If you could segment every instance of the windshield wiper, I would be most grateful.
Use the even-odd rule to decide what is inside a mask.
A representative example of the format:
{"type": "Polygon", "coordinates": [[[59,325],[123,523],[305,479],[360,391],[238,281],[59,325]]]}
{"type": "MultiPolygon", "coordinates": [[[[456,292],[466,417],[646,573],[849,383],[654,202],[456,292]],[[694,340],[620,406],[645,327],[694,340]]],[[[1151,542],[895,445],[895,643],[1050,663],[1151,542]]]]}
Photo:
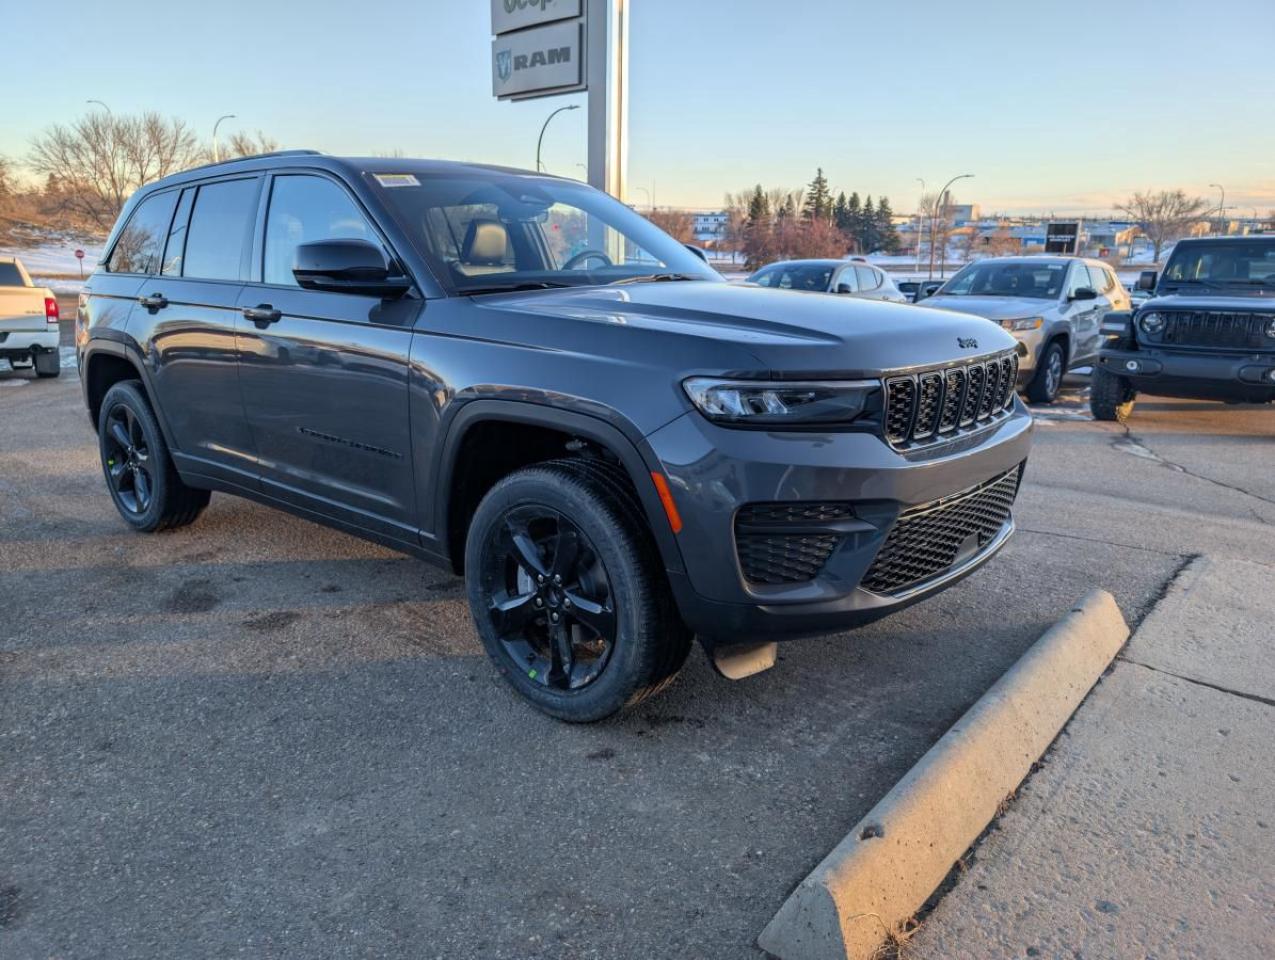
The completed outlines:
{"type": "Polygon", "coordinates": [[[477,295],[514,292],[520,291],[569,287],[575,285],[557,281],[540,280],[536,281],[525,281],[503,284],[486,285],[462,290],[465,295],[477,295]]]}
{"type": "Polygon", "coordinates": [[[668,272],[647,274],[628,277],[615,281],[613,285],[618,285],[642,282],[689,281],[695,281],[705,279],[699,276],[681,273],[668,272]]]}

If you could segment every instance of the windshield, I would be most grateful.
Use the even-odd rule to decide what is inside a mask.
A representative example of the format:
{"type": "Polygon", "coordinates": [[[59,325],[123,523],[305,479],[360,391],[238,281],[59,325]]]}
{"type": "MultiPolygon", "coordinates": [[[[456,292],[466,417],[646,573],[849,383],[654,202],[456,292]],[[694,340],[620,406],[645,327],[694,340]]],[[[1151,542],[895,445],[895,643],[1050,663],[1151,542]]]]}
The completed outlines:
{"type": "Polygon", "coordinates": [[[1194,282],[1275,287],[1275,244],[1268,239],[1264,241],[1256,240],[1212,241],[1205,243],[1178,243],[1164,272],[1163,281],[1170,283],[1185,283],[1194,282]]]}
{"type": "Polygon", "coordinates": [[[826,265],[777,264],[763,268],[747,278],[750,282],[769,287],[826,292],[829,288],[833,267],[826,265]]]}
{"type": "Polygon", "coordinates": [[[1055,262],[992,262],[984,261],[968,265],[938,290],[938,295],[1007,297],[1041,299],[1057,299],[1062,292],[1067,264],[1055,262]]]}
{"type": "Polygon", "coordinates": [[[640,278],[722,280],[700,258],[630,209],[605,194],[579,183],[519,175],[408,175],[373,175],[388,206],[395,212],[438,277],[460,294],[553,287],[598,285],[640,278]]]}

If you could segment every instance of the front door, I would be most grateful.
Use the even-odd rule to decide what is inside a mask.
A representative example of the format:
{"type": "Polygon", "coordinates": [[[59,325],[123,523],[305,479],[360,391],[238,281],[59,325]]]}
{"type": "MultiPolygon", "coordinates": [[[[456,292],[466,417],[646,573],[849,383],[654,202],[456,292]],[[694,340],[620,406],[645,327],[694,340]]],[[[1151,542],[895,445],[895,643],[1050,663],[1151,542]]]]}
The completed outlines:
{"type": "Polygon", "coordinates": [[[409,357],[414,323],[423,302],[410,296],[390,302],[362,295],[302,290],[291,272],[297,245],[324,239],[362,239],[386,246],[354,198],[338,182],[318,174],[273,175],[265,218],[259,282],[249,283],[240,294],[237,336],[241,382],[247,418],[257,451],[263,492],[299,507],[396,539],[416,543],[417,528],[408,409],[409,357]]]}
{"type": "Polygon", "coordinates": [[[1076,290],[1093,287],[1086,265],[1081,260],[1072,263],[1061,307],[1062,312],[1072,330],[1072,354],[1068,361],[1069,367],[1090,359],[1096,355],[1100,337],[1100,328],[1103,302],[1101,298],[1086,300],[1072,300],[1076,290]]]}

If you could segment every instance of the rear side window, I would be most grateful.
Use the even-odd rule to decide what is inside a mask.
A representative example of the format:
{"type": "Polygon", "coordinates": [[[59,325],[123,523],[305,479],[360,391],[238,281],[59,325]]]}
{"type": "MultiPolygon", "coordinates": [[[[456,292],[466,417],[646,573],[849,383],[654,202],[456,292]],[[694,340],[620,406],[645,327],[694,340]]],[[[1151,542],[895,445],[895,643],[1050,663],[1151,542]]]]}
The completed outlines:
{"type": "Polygon", "coordinates": [[[25,286],[23,277],[16,264],[9,262],[0,262],[0,286],[16,286],[20,287],[25,286]]]}
{"type": "Polygon", "coordinates": [[[359,208],[341,188],[326,178],[307,175],[285,175],[274,178],[267,221],[264,254],[263,281],[269,284],[297,285],[292,272],[297,246],[304,243],[332,239],[354,239],[367,241],[384,250],[379,238],[359,208]]]}
{"type": "Polygon", "coordinates": [[[186,239],[182,275],[191,278],[221,280],[241,280],[244,256],[257,208],[258,178],[215,182],[200,186],[195,200],[186,239]]]}
{"type": "Polygon", "coordinates": [[[186,234],[193,200],[196,192],[194,188],[189,188],[182,191],[166,244],[161,270],[162,275],[181,276],[186,234]]]}
{"type": "Polygon", "coordinates": [[[113,248],[107,263],[107,271],[114,273],[152,274],[158,272],[164,241],[168,233],[177,199],[177,191],[168,191],[145,198],[132,215],[113,248]]]}
{"type": "Polygon", "coordinates": [[[1113,276],[1110,272],[1099,266],[1089,265],[1088,270],[1090,275],[1092,288],[1097,292],[1101,294],[1105,294],[1111,292],[1115,286],[1115,281],[1113,276]]]}
{"type": "Polygon", "coordinates": [[[860,267],[856,266],[854,269],[858,277],[859,287],[860,291],[867,291],[876,289],[880,286],[881,281],[875,270],[870,267],[860,267]]]}

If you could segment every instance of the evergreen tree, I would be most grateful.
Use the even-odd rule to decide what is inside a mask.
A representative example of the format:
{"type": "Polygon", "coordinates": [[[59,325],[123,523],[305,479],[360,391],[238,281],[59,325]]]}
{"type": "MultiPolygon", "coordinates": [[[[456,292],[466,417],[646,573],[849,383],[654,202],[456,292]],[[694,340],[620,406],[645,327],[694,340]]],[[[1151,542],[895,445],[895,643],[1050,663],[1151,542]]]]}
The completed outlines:
{"type": "Polygon", "coordinates": [[[790,220],[796,217],[796,206],[792,194],[789,194],[785,199],[777,214],[777,218],[781,220],[790,220]]]}
{"type": "Polygon", "coordinates": [[[868,196],[862,210],[859,236],[862,252],[866,254],[872,252],[878,248],[876,214],[871,196],[868,196]]]}
{"type": "Polygon", "coordinates": [[[748,208],[747,221],[750,226],[754,226],[769,220],[770,216],[769,200],[759,183],[755,189],[750,199],[748,208]]]}
{"type": "Polygon", "coordinates": [[[860,198],[857,191],[852,193],[847,203],[845,223],[843,230],[847,235],[854,251],[859,253],[860,247],[860,236],[862,216],[862,208],[860,198]]]}
{"type": "Polygon", "coordinates": [[[878,240],[879,248],[891,254],[895,253],[899,250],[901,243],[894,225],[892,210],[887,197],[881,196],[879,200],[876,213],[878,240]]]}
{"type": "Polygon", "coordinates": [[[843,232],[847,231],[847,199],[843,190],[839,194],[833,206],[832,220],[835,226],[843,232]]]}
{"type": "Polygon", "coordinates": [[[832,210],[832,199],[828,183],[821,168],[817,168],[816,176],[811,182],[807,190],[803,210],[803,216],[809,220],[829,220],[832,210]]]}

